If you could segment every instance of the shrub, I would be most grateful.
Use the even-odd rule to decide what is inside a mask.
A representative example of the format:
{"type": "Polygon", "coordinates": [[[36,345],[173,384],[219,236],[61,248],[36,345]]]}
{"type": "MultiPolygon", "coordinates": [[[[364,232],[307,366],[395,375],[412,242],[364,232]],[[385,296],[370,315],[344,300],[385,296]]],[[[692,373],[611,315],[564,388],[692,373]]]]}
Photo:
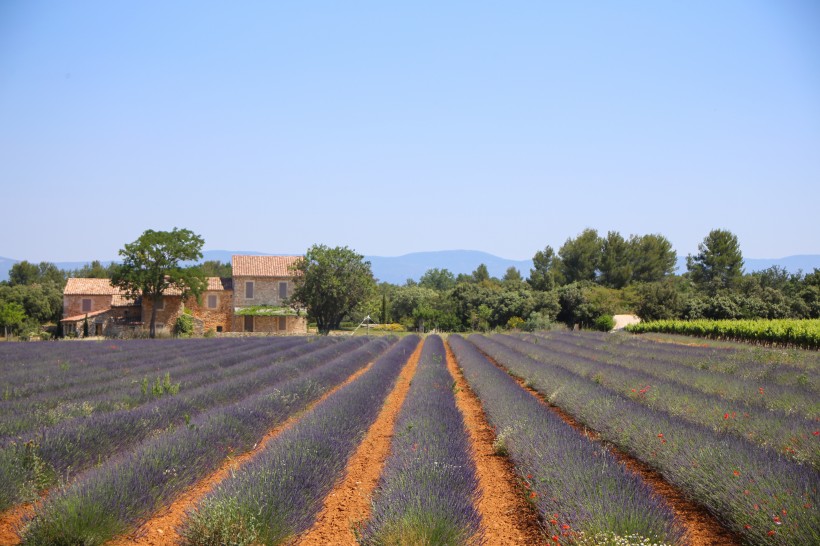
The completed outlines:
{"type": "Polygon", "coordinates": [[[615,328],[615,323],[614,318],[610,315],[601,315],[595,320],[593,325],[594,329],[599,331],[608,332],[615,328]]]}
{"type": "Polygon", "coordinates": [[[520,329],[525,322],[522,318],[515,316],[510,318],[507,322],[507,327],[510,329],[520,329]]]}
{"type": "Polygon", "coordinates": [[[520,328],[528,332],[548,330],[552,327],[552,322],[548,316],[539,312],[532,312],[520,328]]]}
{"type": "Polygon", "coordinates": [[[187,314],[181,314],[177,319],[175,325],[175,334],[179,337],[189,337],[193,334],[194,330],[194,321],[192,316],[187,314]]]}

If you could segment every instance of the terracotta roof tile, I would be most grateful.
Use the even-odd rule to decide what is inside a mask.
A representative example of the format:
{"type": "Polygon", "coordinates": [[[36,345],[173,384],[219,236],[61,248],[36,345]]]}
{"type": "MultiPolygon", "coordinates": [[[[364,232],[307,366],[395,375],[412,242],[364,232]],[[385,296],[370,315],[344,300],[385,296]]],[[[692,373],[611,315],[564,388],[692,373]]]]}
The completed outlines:
{"type": "Polygon", "coordinates": [[[134,299],[130,298],[123,294],[114,294],[112,297],[112,301],[111,303],[112,307],[132,306],[137,305],[136,301],[134,299]]]}
{"type": "Polygon", "coordinates": [[[73,316],[64,318],[59,321],[62,322],[71,322],[76,321],[83,320],[87,317],[90,318],[107,313],[111,311],[110,307],[109,309],[105,309],[73,316]]]}
{"type": "Polygon", "coordinates": [[[232,290],[232,278],[207,277],[207,285],[206,290],[211,291],[219,291],[232,290]]]}
{"type": "MultiPolygon", "coordinates": [[[[75,278],[69,278],[63,292],[64,295],[108,295],[125,297],[127,293],[117,287],[112,286],[109,279],[75,278]]],[[[232,282],[231,278],[207,277],[207,290],[214,290],[219,291],[231,289],[232,282]]],[[[177,286],[170,286],[164,292],[164,296],[179,296],[183,293],[177,286]]],[[[127,303],[119,303],[119,305],[127,305],[127,303]]]]}
{"type": "Polygon", "coordinates": [[[122,293],[117,287],[112,286],[109,279],[85,278],[69,278],[64,289],[64,295],[112,295],[122,293]]]}
{"type": "Polygon", "coordinates": [[[291,277],[295,275],[289,268],[299,260],[302,256],[260,256],[234,255],[232,258],[232,270],[234,277],[240,276],[265,277],[291,277]]]}

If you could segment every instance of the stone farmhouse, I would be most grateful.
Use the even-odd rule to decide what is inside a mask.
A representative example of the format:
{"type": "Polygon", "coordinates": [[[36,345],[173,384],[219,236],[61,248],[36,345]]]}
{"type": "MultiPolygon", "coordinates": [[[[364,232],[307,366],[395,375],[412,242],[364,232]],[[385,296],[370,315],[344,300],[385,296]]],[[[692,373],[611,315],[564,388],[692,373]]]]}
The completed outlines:
{"type": "MultiPolygon", "coordinates": [[[[186,312],[193,317],[196,333],[201,334],[208,331],[217,333],[256,332],[282,335],[307,333],[307,320],[304,312],[292,309],[287,303],[294,290],[294,274],[290,267],[301,257],[295,256],[257,256],[235,255],[232,259],[232,278],[207,277],[207,285],[199,302],[192,297],[182,301],[181,291],[172,287],[166,291],[157,310],[156,325],[157,331],[171,331],[179,316],[186,312]]],[[[105,279],[69,278],[64,290],[62,327],[65,335],[82,335],[84,324],[87,320],[89,335],[115,336],[129,330],[147,329],[152,311],[152,301],[139,297],[132,299],[105,279]]]]}

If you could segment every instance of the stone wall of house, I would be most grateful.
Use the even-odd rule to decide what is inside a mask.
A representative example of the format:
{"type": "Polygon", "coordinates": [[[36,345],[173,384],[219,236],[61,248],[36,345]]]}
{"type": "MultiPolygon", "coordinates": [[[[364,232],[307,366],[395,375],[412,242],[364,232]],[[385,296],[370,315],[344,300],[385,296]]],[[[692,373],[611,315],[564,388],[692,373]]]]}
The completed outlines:
{"type": "Polygon", "coordinates": [[[63,295],[63,317],[70,317],[111,308],[112,304],[112,295],[63,295]],[[91,299],[91,309],[87,311],[82,310],[82,303],[83,299],[91,299]]]}
{"type": "MultiPolygon", "coordinates": [[[[107,311],[88,318],[88,324],[89,336],[104,336],[115,337],[122,332],[135,328],[132,321],[139,319],[139,308],[135,306],[119,306],[111,308],[107,311]]],[[[71,337],[76,336],[81,337],[85,321],[85,317],[78,319],[78,320],[63,322],[63,334],[71,337]]]]}
{"type": "MultiPolygon", "coordinates": [[[[294,316],[279,317],[277,316],[253,316],[253,333],[262,333],[288,335],[307,334],[307,320],[305,316],[298,317],[294,316]],[[284,318],[285,328],[281,329],[280,318],[284,318]]],[[[234,319],[234,332],[242,332],[246,331],[245,326],[246,317],[238,314],[234,319]]]]}
{"type": "Polygon", "coordinates": [[[233,328],[233,292],[228,290],[221,291],[204,291],[201,297],[201,303],[198,303],[195,298],[189,297],[185,303],[185,307],[190,310],[195,318],[202,321],[203,332],[210,330],[217,332],[230,332],[233,328]],[[208,308],[208,295],[215,295],[217,298],[217,304],[216,308],[208,308]]]}
{"type": "Polygon", "coordinates": [[[234,305],[237,307],[246,307],[263,305],[276,306],[280,306],[284,305],[279,295],[279,282],[288,282],[287,297],[292,295],[294,287],[292,278],[288,277],[234,277],[234,305]],[[254,281],[254,296],[251,300],[246,298],[246,282],[254,281]]]}
{"type": "MultiPolygon", "coordinates": [[[[177,319],[183,312],[184,306],[180,296],[163,296],[164,304],[162,308],[157,310],[156,323],[167,331],[172,333],[177,319]]],[[[142,302],[142,320],[145,329],[149,329],[153,306],[153,302],[150,297],[143,297],[142,302]]],[[[159,331],[160,326],[156,326],[159,331]]]]}

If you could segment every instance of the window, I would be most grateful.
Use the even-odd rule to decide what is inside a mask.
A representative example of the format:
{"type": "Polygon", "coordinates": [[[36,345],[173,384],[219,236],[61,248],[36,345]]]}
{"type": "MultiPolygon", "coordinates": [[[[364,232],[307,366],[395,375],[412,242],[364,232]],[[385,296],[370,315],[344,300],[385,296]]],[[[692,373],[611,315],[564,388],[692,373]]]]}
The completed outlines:
{"type": "Polygon", "coordinates": [[[252,281],[247,281],[245,284],[245,298],[248,299],[253,299],[254,297],[254,282],[252,281]]]}
{"type": "Polygon", "coordinates": [[[207,298],[207,304],[208,308],[213,309],[217,308],[218,303],[217,296],[215,295],[208,295],[207,298]]]}
{"type": "Polygon", "coordinates": [[[82,307],[82,312],[90,312],[92,308],[92,300],[88,298],[83,298],[81,303],[82,307]]]}
{"type": "Polygon", "coordinates": [[[245,316],[244,319],[244,330],[247,332],[253,332],[253,325],[254,323],[253,316],[245,316]]]}
{"type": "Polygon", "coordinates": [[[164,310],[165,305],[164,304],[164,298],[161,297],[159,301],[156,306],[157,310],[164,310]]]}
{"type": "Polygon", "coordinates": [[[279,285],[279,298],[283,300],[287,298],[287,293],[288,283],[286,282],[280,282],[279,285]]]}
{"type": "Polygon", "coordinates": [[[218,333],[222,333],[223,331],[223,326],[219,325],[217,326],[216,327],[216,332],[218,333]]]}
{"type": "Polygon", "coordinates": [[[287,329],[287,317],[279,317],[278,322],[278,327],[280,331],[283,331],[287,329]]]}

